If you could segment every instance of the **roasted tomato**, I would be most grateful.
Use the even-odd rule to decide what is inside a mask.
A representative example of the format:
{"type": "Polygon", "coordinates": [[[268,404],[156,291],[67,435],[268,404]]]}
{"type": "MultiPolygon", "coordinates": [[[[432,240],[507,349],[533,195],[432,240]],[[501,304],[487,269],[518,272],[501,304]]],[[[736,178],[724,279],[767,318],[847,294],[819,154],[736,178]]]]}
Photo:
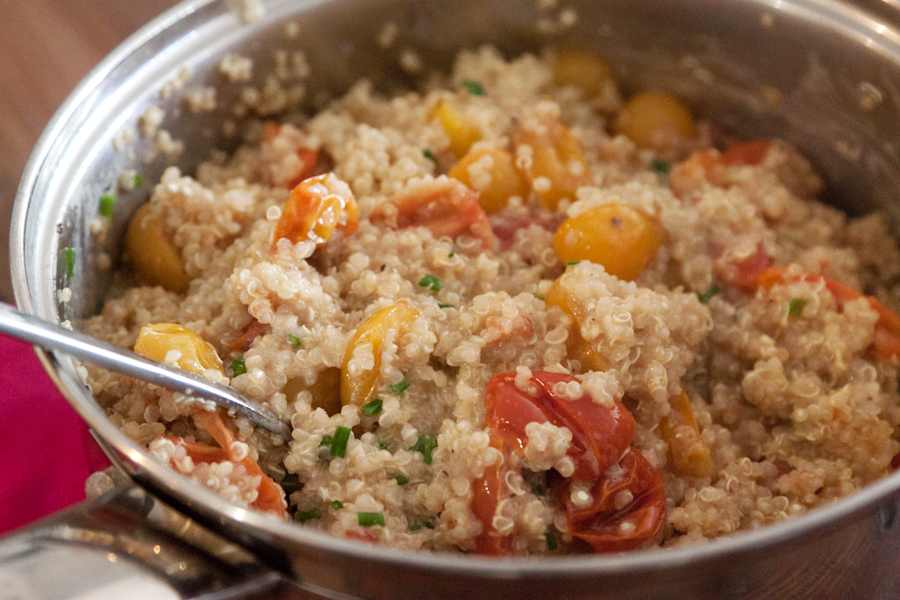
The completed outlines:
{"type": "Polygon", "coordinates": [[[619,552],[637,548],[657,534],[665,523],[667,507],[661,473],[646,460],[639,450],[632,448],[623,457],[620,462],[595,484],[591,491],[592,504],[580,507],[573,502],[569,487],[565,490],[564,503],[566,508],[568,527],[574,538],[587,545],[595,552],[619,552]]]}
{"type": "Polygon", "coordinates": [[[533,397],[520,390],[515,384],[516,372],[495,375],[488,383],[485,399],[487,423],[492,433],[503,442],[504,448],[524,449],[527,443],[526,426],[532,422],[548,422],[559,427],[566,427],[574,434],[568,453],[575,463],[574,479],[581,481],[592,481],[617,462],[630,445],[635,433],[635,422],[630,413],[617,398],[610,409],[597,403],[586,393],[574,401],[561,397],[555,386],[579,380],[570,375],[548,372],[534,372],[530,381],[538,388],[537,396],[533,397]]]}
{"type": "Polygon", "coordinates": [[[574,399],[567,398],[557,386],[579,381],[571,375],[535,371],[528,382],[535,386],[535,396],[524,392],[515,385],[516,373],[505,373],[494,376],[488,383],[485,399],[487,425],[491,434],[491,445],[503,452],[507,460],[487,468],[483,476],[475,482],[472,509],[484,528],[476,542],[476,551],[488,555],[503,555],[509,553],[511,537],[499,535],[492,523],[498,509],[510,493],[504,484],[511,453],[523,450],[527,443],[526,425],[531,422],[546,423],[568,428],[574,434],[568,453],[575,465],[573,476],[562,482],[559,487],[570,530],[576,538],[597,552],[608,552],[634,548],[656,535],[665,521],[666,505],[661,476],[639,451],[629,448],[635,433],[635,420],[618,399],[609,407],[596,403],[588,393],[574,399]],[[590,504],[575,504],[571,499],[573,482],[592,482],[590,504]]]}

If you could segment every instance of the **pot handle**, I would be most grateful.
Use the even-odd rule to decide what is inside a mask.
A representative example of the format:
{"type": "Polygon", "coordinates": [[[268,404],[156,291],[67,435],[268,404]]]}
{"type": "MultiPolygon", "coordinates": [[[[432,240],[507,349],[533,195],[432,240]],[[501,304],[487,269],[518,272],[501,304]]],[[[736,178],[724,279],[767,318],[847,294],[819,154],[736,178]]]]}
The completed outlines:
{"type": "Polygon", "coordinates": [[[223,600],[239,598],[299,598],[299,590],[280,574],[265,567],[244,549],[218,536],[140,488],[130,484],[91,501],[85,502],[47,518],[0,541],[0,600],[62,600],[67,599],[116,600],[120,599],[223,600]]]}

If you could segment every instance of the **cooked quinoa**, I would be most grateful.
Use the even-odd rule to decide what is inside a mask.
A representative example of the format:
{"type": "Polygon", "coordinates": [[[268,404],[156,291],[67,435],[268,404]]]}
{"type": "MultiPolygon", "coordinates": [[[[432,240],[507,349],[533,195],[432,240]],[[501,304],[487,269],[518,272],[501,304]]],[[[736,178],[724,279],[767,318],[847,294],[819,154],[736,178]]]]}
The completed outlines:
{"type": "MultiPolygon", "coordinates": [[[[120,274],[121,290],[82,329],[122,347],[134,348],[144,326],[169,322],[188,328],[216,350],[194,370],[268,405],[294,428],[287,445],[240,418],[222,417],[227,433],[196,416],[205,409],[191,398],[88,366],[89,384],[114,424],[166,464],[242,506],[253,506],[328,532],[396,548],[510,554],[558,554],[691,544],[785,520],[852,493],[888,473],[900,449],[896,308],[900,255],[882,214],[852,218],[816,200],[822,180],[795,148],[777,139],[713,151],[715,128],[691,122],[657,134],[650,147],[639,148],[629,136],[638,109],[623,102],[612,78],[597,86],[566,85],[554,56],[504,59],[493,48],[459,54],[452,73],[420,91],[386,99],[363,80],[325,110],[296,125],[267,123],[261,140],[240,148],[229,160],[202,164],[192,178],[169,167],[136,220],[142,242],[127,245],[134,273],[120,274]],[[299,229],[290,201],[307,210],[328,197],[340,203],[299,229]],[[613,231],[637,223],[644,233],[618,247],[613,231]],[[545,415],[516,425],[511,406],[545,415]],[[602,260],[582,255],[583,245],[607,246],[602,260]],[[175,256],[154,272],[145,256],[175,256]],[[544,168],[551,145],[558,169],[544,168]]],[[[185,367],[186,348],[163,343],[158,359],[185,367]]]]}

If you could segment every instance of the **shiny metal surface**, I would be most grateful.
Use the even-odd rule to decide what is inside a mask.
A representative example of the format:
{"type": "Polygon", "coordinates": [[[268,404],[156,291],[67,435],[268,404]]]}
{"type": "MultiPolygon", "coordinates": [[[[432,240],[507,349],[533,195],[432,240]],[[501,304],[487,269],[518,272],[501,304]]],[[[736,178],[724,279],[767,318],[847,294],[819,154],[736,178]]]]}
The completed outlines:
{"type": "Polygon", "coordinates": [[[308,598],[277,573],[270,570],[241,548],[221,538],[132,485],[113,491],[103,497],[67,510],[19,532],[0,545],[0,600],[62,600],[66,599],[115,600],[173,600],[192,599],[215,600],[261,598],[280,600],[308,598]]]}
{"type": "Polygon", "coordinates": [[[269,409],[229,387],[213,383],[201,377],[171,366],[148,359],[133,352],[121,349],[86,335],[20,312],[10,306],[0,302],[0,333],[58,352],[62,352],[82,361],[91,364],[172,390],[210,401],[232,413],[245,417],[255,424],[286,440],[290,440],[292,429],[269,409]]]}
{"type": "MultiPolygon", "coordinates": [[[[241,92],[216,76],[215,63],[225,51],[253,56],[259,75],[274,64],[273,51],[284,46],[305,51],[314,73],[306,84],[311,105],[319,104],[365,75],[384,91],[408,85],[415,79],[398,67],[400,50],[414,50],[428,63],[447,68],[457,48],[493,43],[509,55],[543,46],[589,49],[603,54],[614,67],[625,90],[660,88],[675,91],[700,114],[744,138],[778,135],[798,144],[827,178],[829,200],[851,212],[884,209],[900,228],[900,35],[882,13],[831,0],[569,0],[548,13],[557,20],[562,9],[574,8],[579,16],[574,26],[539,30],[534,25],[543,14],[533,0],[269,0],[265,19],[242,27],[225,0],[190,0],[157,20],[123,45],[89,76],[57,114],[35,151],[20,188],[12,230],[13,277],[19,308],[49,320],[77,319],[96,310],[108,283],[108,272],[98,269],[102,253],[115,257],[127,217],[146,196],[146,189],[121,196],[111,230],[104,241],[91,236],[88,226],[100,197],[124,168],[140,168],[149,182],[159,175],[165,164],[140,162],[148,140],[135,141],[132,156],[113,150],[111,140],[151,104],[162,104],[169,115],[164,126],[188,145],[178,164],[188,172],[216,146],[228,149],[237,141],[218,135],[227,110],[193,116],[181,111],[177,99],[161,100],[156,91],[186,64],[196,73],[192,84],[213,86],[225,104],[241,92]],[[62,247],[76,248],[76,278],[68,280],[60,270],[57,255],[62,247]],[[377,45],[377,34],[387,20],[398,25],[398,41],[389,49],[377,45]],[[67,284],[77,301],[58,306],[55,292],[67,284]],[[290,40],[284,33],[288,21],[297,21],[303,34],[290,40]]],[[[229,539],[239,543],[272,568],[291,575],[299,587],[332,598],[456,598],[461,597],[570,598],[900,598],[900,528],[893,517],[900,492],[900,474],[894,474],[851,497],[792,521],[692,548],[541,560],[500,560],[426,553],[404,553],[334,538],[235,507],[162,466],[112,426],[81,384],[69,358],[45,352],[41,359],[75,407],[113,450],[137,482],[229,539]]]]}

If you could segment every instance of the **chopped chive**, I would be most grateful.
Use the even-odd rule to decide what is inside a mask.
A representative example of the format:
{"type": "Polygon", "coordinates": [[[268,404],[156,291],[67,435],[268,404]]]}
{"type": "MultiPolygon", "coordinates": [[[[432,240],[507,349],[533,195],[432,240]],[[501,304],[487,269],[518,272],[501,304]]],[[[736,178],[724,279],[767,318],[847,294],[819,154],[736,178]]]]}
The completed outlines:
{"type": "Polygon", "coordinates": [[[359,512],[358,515],[358,524],[363,527],[368,527],[376,525],[384,526],[385,522],[383,513],[359,512]]]}
{"type": "Polygon", "coordinates": [[[375,399],[370,402],[364,405],[360,409],[363,415],[368,416],[373,416],[381,412],[383,407],[383,399],[375,399]]]}
{"type": "Polygon", "coordinates": [[[532,487],[532,493],[537,496],[545,496],[546,494],[546,488],[541,484],[537,484],[532,487]]]}
{"type": "Polygon", "coordinates": [[[387,443],[383,441],[379,441],[378,445],[380,450],[386,450],[388,449],[388,445],[387,443]]]}
{"type": "Polygon", "coordinates": [[[670,163],[667,161],[658,158],[654,158],[651,162],[650,166],[652,170],[660,174],[668,174],[670,170],[670,163]]]}
{"type": "Polygon", "coordinates": [[[789,316],[799,316],[804,308],[808,304],[808,300],[800,298],[795,298],[790,301],[789,306],[789,316]]]}
{"type": "Polygon", "coordinates": [[[566,266],[571,266],[578,265],[581,261],[579,260],[575,260],[577,261],[568,261],[566,262],[566,266]]]}
{"type": "Polygon", "coordinates": [[[392,394],[396,395],[400,394],[410,387],[411,383],[408,378],[404,377],[400,382],[393,384],[389,385],[392,394]]]}
{"type": "Polygon", "coordinates": [[[433,162],[436,162],[436,159],[434,155],[431,150],[427,149],[426,149],[424,150],[423,151],[423,156],[433,162]]]}
{"type": "Polygon", "coordinates": [[[343,508],[343,504],[339,501],[335,500],[336,501],[331,502],[331,507],[336,510],[339,510],[343,508]]]}
{"type": "Polygon", "coordinates": [[[440,308],[454,308],[454,305],[450,304],[439,303],[438,306],[440,308]]]}
{"type": "Polygon", "coordinates": [[[281,481],[281,485],[285,490],[286,493],[289,494],[294,491],[300,490],[301,486],[298,475],[289,473],[285,475],[281,481]]]}
{"type": "Polygon", "coordinates": [[[553,551],[557,549],[557,543],[551,529],[548,528],[545,532],[545,537],[548,549],[548,550],[553,551]]]}
{"type": "Polygon", "coordinates": [[[230,366],[234,377],[238,377],[239,375],[246,374],[247,372],[246,364],[244,359],[233,359],[230,366]]]}
{"type": "Polygon", "coordinates": [[[324,435],[322,439],[320,445],[320,447],[331,445],[333,443],[333,439],[331,435],[324,435]]]}
{"type": "Polygon", "coordinates": [[[721,289],[714,283],[707,291],[703,293],[698,295],[699,301],[702,303],[706,304],[710,301],[712,297],[720,293],[721,289]]]}
{"type": "Polygon", "coordinates": [[[462,81],[462,84],[469,93],[473,95],[485,95],[485,91],[483,85],[476,81],[467,79],[462,81]]]}
{"type": "Polygon", "coordinates": [[[427,529],[434,529],[434,525],[428,522],[423,520],[418,519],[409,527],[410,531],[417,531],[422,529],[423,527],[427,529]]]}
{"type": "Polygon", "coordinates": [[[113,214],[116,201],[116,196],[109,194],[105,194],[100,197],[99,214],[104,217],[111,218],[113,214]]]}
{"type": "Polygon", "coordinates": [[[144,182],[144,178],[141,174],[137,173],[134,176],[133,180],[133,184],[135,188],[138,188],[142,186],[144,182]]]}
{"type": "Polygon", "coordinates": [[[787,419],[781,426],[785,429],[792,429],[794,426],[793,420],[787,419]]]}
{"type": "Polygon", "coordinates": [[[313,519],[317,519],[321,517],[321,511],[317,508],[313,508],[305,511],[298,510],[294,515],[294,520],[299,522],[303,522],[308,521],[313,519]]]}
{"type": "Polygon", "coordinates": [[[331,455],[337,457],[342,458],[345,456],[347,445],[351,431],[349,428],[343,426],[339,426],[336,428],[331,448],[331,455]]]}
{"type": "Polygon", "coordinates": [[[301,339],[293,334],[289,334],[288,339],[289,343],[295,348],[302,348],[303,343],[301,339]]]}
{"type": "Polygon", "coordinates": [[[448,258],[453,258],[455,256],[455,252],[451,252],[448,254],[448,258]]]}
{"type": "Polygon", "coordinates": [[[534,297],[534,298],[543,300],[543,297],[536,292],[532,292],[532,294],[534,297]]]}
{"type": "Polygon", "coordinates": [[[423,277],[418,283],[419,287],[429,288],[433,291],[437,292],[442,289],[442,281],[438,278],[432,275],[428,274],[423,277]]]}
{"type": "Polygon", "coordinates": [[[65,271],[65,275],[70,278],[74,276],[75,264],[75,249],[72,247],[66,247],[62,249],[62,254],[65,271]]]}
{"type": "Polygon", "coordinates": [[[408,483],[409,481],[407,477],[403,475],[397,475],[391,478],[395,479],[397,481],[398,485],[404,485],[408,483]]]}
{"type": "Polygon", "coordinates": [[[433,436],[427,435],[422,435],[418,440],[415,445],[410,448],[410,450],[419,452],[423,455],[425,464],[428,465],[432,464],[432,452],[438,445],[437,441],[433,436]]]}

